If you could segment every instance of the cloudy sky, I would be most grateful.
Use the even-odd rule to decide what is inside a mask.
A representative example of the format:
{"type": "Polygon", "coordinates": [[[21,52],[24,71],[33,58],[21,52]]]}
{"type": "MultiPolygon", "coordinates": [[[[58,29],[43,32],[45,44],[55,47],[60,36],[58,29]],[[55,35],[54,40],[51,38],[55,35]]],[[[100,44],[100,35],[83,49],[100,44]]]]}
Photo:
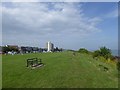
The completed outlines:
{"type": "Polygon", "coordinates": [[[3,2],[1,8],[2,6],[2,44],[4,45],[9,44],[23,46],[30,46],[45,47],[45,45],[47,41],[51,41],[56,46],[61,47],[59,48],[73,49],[86,48],[90,50],[94,50],[97,49],[102,46],[105,46],[111,49],[117,49],[118,45],[118,11],[117,2],[115,3],[111,2],[104,3],[106,2],[88,2],[81,2],[83,3],[76,2],[72,3],[72,2],[61,3],[55,2],[56,3],[49,2],[51,3],[43,2],[45,3],[33,2],[23,2],[3,2]]]}

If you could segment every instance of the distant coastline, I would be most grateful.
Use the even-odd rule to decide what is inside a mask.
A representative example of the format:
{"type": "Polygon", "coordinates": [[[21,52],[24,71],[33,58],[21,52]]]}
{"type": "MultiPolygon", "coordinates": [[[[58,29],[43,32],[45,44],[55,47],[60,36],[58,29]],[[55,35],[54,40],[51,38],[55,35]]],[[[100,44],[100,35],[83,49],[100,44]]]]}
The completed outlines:
{"type": "Polygon", "coordinates": [[[114,56],[118,56],[118,50],[111,50],[112,52],[113,57],[114,56]]]}
{"type": "MultiPolygon", "coordinates": [[[[111,50],[113,56],[118,56],[118,50],[111,50]]],[[[91,50],[92,52],[96,50],[91,50]]],[[[120,53],[120,50],[119,51],[120,53]]]]}

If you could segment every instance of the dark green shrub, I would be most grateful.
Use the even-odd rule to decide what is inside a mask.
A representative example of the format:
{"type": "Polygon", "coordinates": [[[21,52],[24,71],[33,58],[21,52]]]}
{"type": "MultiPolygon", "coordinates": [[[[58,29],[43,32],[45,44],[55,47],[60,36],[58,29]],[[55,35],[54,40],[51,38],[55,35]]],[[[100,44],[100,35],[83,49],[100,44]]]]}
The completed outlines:
{"type": "Polygon", "coordinates": [[[112,54],[110,49],[109,49],[104,46],[105,47],[101,47],[100,50],[100,56],[102,56],[106,59],[111,58],[112,54]]]}
{"type": "Polygon", "coordinates": [[[100,50],[97,50],[93,52],[93,58],[100,56],[100,52],[101,54],[100,50]]]}
{"type": "Polygon", "coordinates": [[[88,55],[89,51],[88,50],[84,48],[80,48],[78,52],[83,53],[87,53],[88,55]]]}
{"type": "Polygon", "coordinates": [[[105,47],[101,47],[100,50],[97,50],[93,52],[93,58],[96,57],[101,56],[105,58],[106,59],[110,58],[111,59],[112,58],[112,54],[110,49],[109,49],[104,46],[105,47]]]}

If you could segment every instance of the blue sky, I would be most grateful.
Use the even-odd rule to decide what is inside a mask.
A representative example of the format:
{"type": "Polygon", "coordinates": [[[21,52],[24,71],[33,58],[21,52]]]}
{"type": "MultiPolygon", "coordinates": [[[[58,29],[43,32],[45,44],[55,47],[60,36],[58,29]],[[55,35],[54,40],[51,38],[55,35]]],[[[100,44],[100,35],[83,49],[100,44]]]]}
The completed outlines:
{"type": "Polygon", "coordinates": [[[118,40],[118,19],[117,15],[118,9],[118,4],[116,1],[115,3],[111,2],[107,3],[109,2],[103,2],[105,3],[99,2],[94,3],[96,2],[92,3],[85,3],[83,6],[84,11],[82,12],[84,12],[86,16],[92,17],[96,17],[96,16],[101,18],[102,20],[103,21],[96,26],[100,29],[101,29],[101,32],[93,36],[93,38],[96,38],[96,43],[98,43],[100,45],[104,45],[109,47],[110,48],[115,49],[119,46],[117,46],[118,40]]]}
{"type": "Polygon", "coordinates": [[[30,46],[45,47],[46,42],[49,41],[53,42],[55,45],[61,48],[71,49],[75,49],[76,50],[80,48],[86,48],[90,50],[94,50],[97,49],[102,46],[105,46],[111,49],[117,49],[118,47],[118,15],[117,11],[118,11],[117,3],[109,2],[96,2],[72,3],[31,3],[17,3],[14,2],[10,3],[3,3],[2,6],[2,21],[3,29],[2,27],[3,42],[2,40],[3,45],[9,44],[23,46],[30,46]]]}

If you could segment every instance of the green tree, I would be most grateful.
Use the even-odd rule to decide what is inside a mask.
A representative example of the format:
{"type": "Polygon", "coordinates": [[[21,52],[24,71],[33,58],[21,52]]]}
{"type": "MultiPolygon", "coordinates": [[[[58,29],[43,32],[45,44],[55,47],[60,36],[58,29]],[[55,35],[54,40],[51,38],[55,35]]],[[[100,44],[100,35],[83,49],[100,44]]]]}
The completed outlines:
{"type": "Polygon", "coordinates": [[[97,50],[93,52],[93,58],[100,56],[100,52],[101,54],[100,50],[97,50]]]}
{"type": "Polygon", "coordinates": [[[13,47],[9,47],[3,46],[2,48],[2,52],[6,53],[10,51],[14,51],[18,52],[19,50],[17,48],[13,47]]]}
{"type": "Polygon", "coordinates": [[[2,52],[6,53],[11,50],[7,47],[3,46],[2,48],[2,52]]]}
{"type": "Polygon", "coordinates": [[[105,47],[101,47],[100,50],[100,56],[102,56],[106,59],[111,58],[112,54],[110,49],[109,49],[104,46],[105,47]]]}

